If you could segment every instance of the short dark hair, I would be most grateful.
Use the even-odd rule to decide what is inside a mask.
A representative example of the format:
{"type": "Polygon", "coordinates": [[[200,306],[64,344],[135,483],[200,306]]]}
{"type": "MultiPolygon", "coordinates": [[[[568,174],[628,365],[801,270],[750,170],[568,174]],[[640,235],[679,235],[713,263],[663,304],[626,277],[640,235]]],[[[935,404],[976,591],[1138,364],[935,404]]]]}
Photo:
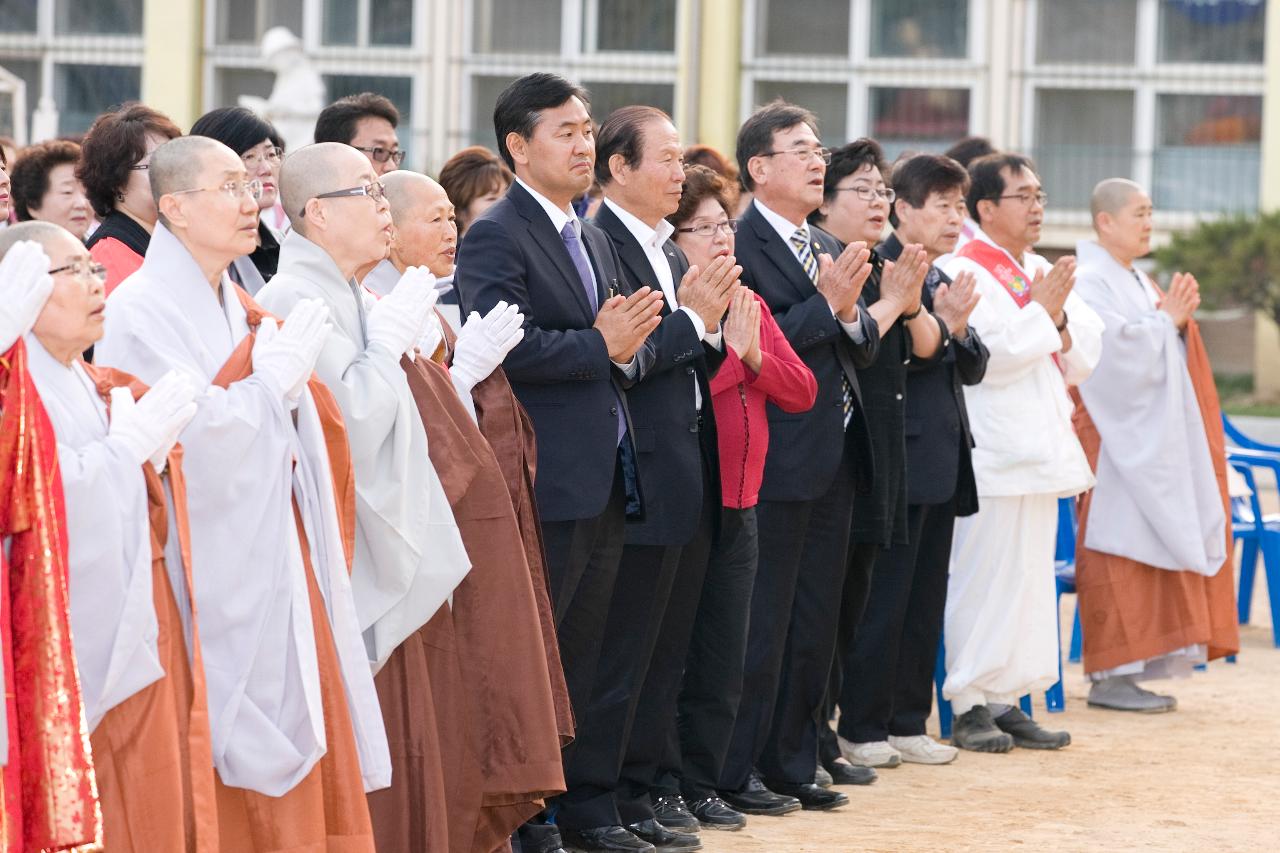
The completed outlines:
{"type": "Polygon", "coordinates": [[[752,158],[769,152],[773,143],[774,132],[783,131],[801,124],[806,124],[817,134],[818,126],[816,117],[809,111],[796,105],[777,99],[755,111],[743,124],[738,133],[736,143],[736,158],[740,173],[739,177],[746,191],[754,191],[754,184],[747,165],[752,158]]]}
{"type": "MultiPolygon", "coordinates": [[[[872,165],[887,179],[888,166],[881,147],[877,141],[866,136],[855,140],[833,151],[831,162],[827,167],[824,179],[824,202],[829,202],[834,198],[839,182],[867,165],[872,165]]],[[[812,224],[821,225],[825,217],[818,208],[809,214],[808,219],[812,224]]]]}
{"type": "Polygon", "coordinates": [[[385,96],[370,92],[364,92],[344,97],[326,106],[317,117],[314,133],[314,142],[335,142],[350,144],[356,133],[356,127],[360,120],[368,117],[386,119],[394,129],[399,124],[400,114],[394,104],[385,96]]]}
{"type": "Polygon", "coordinates": [[[944,152],[944,156],[948,157],[967,169],[972,162],[978,158],[997,152],[988,138],[979,136],[971,136],[960,140],[944,152]]]}
{"type": "Polygon", "coordinates": [[[512,82],[498,97],[494,108],[493,119],[499,154],[510,170],[515,171],[515,164],[506,144],[506,137],[514,131],[526,140],[531,137],[540,118],[540,111],[557,107],[576,97],[589,109],[591,100],[586,89],[557,75],[545,72],[536,72],[522,77],[512,82]]]}
{"type": "Polygon", "coordinates": [[[673,227],[679,228],[692,219],[697,210],[707,198],[714,198],[725,211],[726,215],[732,217],[733,213],[733,202],[732,187],[727,179],[712,169],[701,165],[686,166],[685,176],[680,203],[676,211],[666,218],[673,227]]]}
{"type": "Polygon", "coordinates": [[[212,110],[200,117],[190,129],[190,135],[209,137],[222,143],[239,155],[243,154],[268,139],[275,147],[284,148],[284,141],[272,124],[251,111],[241,107],[226,107],[212,110]]]}
{"type": "Polygon", "coordinates": [[[97,117],[87,133],[82,146],[80,164],[77,175],[85,188],[87,197],[97,216],[102,219],[115,208],[117,194],[127,185],[133,167],[146,155],[146,138],[149,133],[172,139],[182,136],[180,128],[165,115],[143,104],[131,102],[97,117]]]}
{"type": "Polygon", "coordinates": [[[642,159],[643,129],[647,123],[657,120],[670,121],[670,117],[660,109],[651,106],[633,105],[620,108],[611,113],[599,129],[596,139],[595,177],[601,186],[607,186],[613,179],[609,163],[612,156],[616,154],[622,155],[627,166],[634,169],[639,166],[642,159]]]}
{"type": "Polygon", "coordinates": [[[1022,155],[1010,153],[995,153],[975,159],[969,166],[970,185],[966,197],[966,203],[971,219],[981,224],[978,212],[978,202],[985,199],[998,200],[1007,188],[1002,172],[1005,168],[1016,174],[1024,168],[1034,173],[1036,169],[1032,159],[1022,155]]]}
{"type": "Polygon", "coordinates": [[[969,188],[969,175],[959,163],[945,155],[919,154],[898,162],[892,171],[892,185],[896,194],[895,204],[890,207],[889,221],[895,228],[899,224],[896,212],[896,202],[903,202],[914,208],[921,208],[933,193],[943,193],[959,188],[962,194],[969,188]]]}
{"type": "Polygon", "coordinates": [[[458,151],[445,163],[439,174],[439,182],[455,208],[459,233],[463,232],[469,223],[465,218],[465,211],[475,199],[494,190],[504,190],[515,180],[511,172],[497,155],[484,146],[472,146],[458,151]]]}
{"type": "Polygon", "coordinates": [[[33,219],[30,210],[34,208],[39,209],[50,186],[49,174],[55,167],[66,164],[78,165],[80,157],[80,146],[73,142],[61,140],[52,140],[26,147],[18,155],[10,173],[12,199],[18,220],[25,221],[33,219]]]}

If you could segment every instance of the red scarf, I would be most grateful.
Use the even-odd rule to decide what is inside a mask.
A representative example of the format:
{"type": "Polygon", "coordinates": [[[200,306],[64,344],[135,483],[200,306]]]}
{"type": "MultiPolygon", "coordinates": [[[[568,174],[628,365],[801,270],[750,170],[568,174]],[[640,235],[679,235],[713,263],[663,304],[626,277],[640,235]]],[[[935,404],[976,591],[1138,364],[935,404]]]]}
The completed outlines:
{"type": "MultiPolygon", "coordinates": [[[[1026,307],[1031,301],[1031,285],[1032,279],[1006,251],[980,239],[974,239],[966,243],[957,254],[976,263],[989,273],[1008,292],[1020,309],[1026,307]]],[[[1060,373],[1065,371],[1059,353],[1055,352],[1051,356],[1060,373]]]]}

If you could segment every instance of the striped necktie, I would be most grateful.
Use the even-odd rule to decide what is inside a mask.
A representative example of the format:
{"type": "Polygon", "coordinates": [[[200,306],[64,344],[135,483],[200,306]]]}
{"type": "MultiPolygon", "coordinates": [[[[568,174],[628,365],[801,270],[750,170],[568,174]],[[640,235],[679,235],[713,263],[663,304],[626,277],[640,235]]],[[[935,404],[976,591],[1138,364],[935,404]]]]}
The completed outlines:
{"type": "MultiPolygon", "coordinates": [[[[799,227],[793,234],[790,241],[805,272],[816,288],[819,276],[819,265],[812,251],[807,230],[799,227]]],[[[842,369],[841,373],[842,395],[843,424],[846,429],[852,416],[853,402],[852,389],[842,369]]]]}

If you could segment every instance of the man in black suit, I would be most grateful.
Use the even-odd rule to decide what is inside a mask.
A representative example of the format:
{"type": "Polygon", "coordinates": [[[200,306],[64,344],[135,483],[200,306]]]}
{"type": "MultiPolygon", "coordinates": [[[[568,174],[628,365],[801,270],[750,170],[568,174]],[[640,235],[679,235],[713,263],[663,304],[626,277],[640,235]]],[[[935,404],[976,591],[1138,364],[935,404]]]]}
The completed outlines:
{"type": "MultiPolygon", "coordinates": [[[[515,393],[532,418],[538,445],[536,496],[542,522],[560,649],[570,696],[579,725],[590,725],[587,714],[622,547],[625,514],[642,512],[630,424],[623,388],[643,375],[653,356],[643,343],[659,322],[662,294],[646,288],[630,293],[609,237],[574,215],[570,203],[592,183],[595,147],[586,91],[559,77],[539,72],[516,80],[499,96],[493,113],[500,154],[518,177],[506,196],[471,225],[460,248],[456,281],[464,312],[487,312],[500,300],[518,306],[525,317],[525,336],[503,363],[515,393]]],[[[608,821],[618,832],[571,839],[576,847],[592,850],[649,850],[653,848],[620,828],[616,818],[608,821]]],[[[561,839],[553,826],[538,823],[521,829],[522,848],[539,853],[560,850],[561,839]]],[[[569,790],[560,803],[566,834],[597,825],[573,823],[576,804],[593,796],[566,773],[569,790]]],[[[564,760],[572,767],[571,747],[564,760]]]]}
{"type": "Polygon", "coordinates": [[[910,763],[943,764],[955,759],[956,748],[936,742],[925,734],[925,724],[931,710],[933,674],[943,622],[954,517],[977,512],[977,495],[970,455],[971,441],[962,387],[982,381],[989,353],[967,320],[978,299],[972,275],[965,273],[953,282],[932,263],[941,255],[953,251],[965,219],[968,175],[959,164],[943,156],[919,155],[899,163],[892,176],[896,199],[889,215],[895,231],[876,251],[889,261],[897,261],[906,243],[923,245],[930,266],[923,285],[922,305],[946,324],[950,333],[942,360],[913,359],[906,380],[905,409],[908,544],[896,544],[881,551],[873,573],[869,600],[845,665],[845,675],[855,688],[842,694],[839,734],[843,744],[869,755],[884,754],[910,763]]]}
{"type": "Polygon", "coordinates": [[[848,803],[845,794],[815,786],[818,729],[835,647],[855,491],[866,491],[873,475],[871,445],[859,397],[856,370],[873,362],[880,342],[877,324],[860,300],[861,289],[871,271],[868,248],[860,242],[844,247],[834,237],[807,223],[806,216],[823,202],[823,176],[831,153],[820,147],[813,115],[796,106],[776,101],[750,116],[737,134],[737,157],[744,186],[756,196],[740,220],[735,251],[745,282],[763,297],[790,343],[818,380],[818,399],[810,411],[794,415],[769,407],[770,440],[758,513],[760,552],[752,603],[743,696],[721,784],[721,796],[733,807],[752,814],[779,814],[800,807],[822,811],[848,803]]]}
{"type": "MultiPolygon", "coordinates": [[[[670,238],[674,228],[664,218],[678,208],[684,177],[680,139],[668,115],[653,107],[633,106],[614,111],[598,130],[596,174],[605,198],[594,221],[612,240],[630,288],[650,287],[665,294],[661,324],[649,338],[656,360],[646,376],[628,390],[642,491],[649,496],[644,519],[628,522],[619,576],[604,638],[589,731],[579,725],[575,762],[592,760],[601,783],[612,778],[619,815],[629,830],[663,850],[696,850],[699,821],[680,798],[678,781],[660,787],[660,775],[679,772],[678,752],[672,761],[667,747],[676,741],[677,700],[709,555],[713,525],[720,502],[717,448],[709,379],[724,358],[720,320],[736,287],[740,270],[731,257],[717,259],[705,270],[693,269],[670,238]]],[[[701,808],[728,810],[723,804],[700,804],[701,808]]]]}

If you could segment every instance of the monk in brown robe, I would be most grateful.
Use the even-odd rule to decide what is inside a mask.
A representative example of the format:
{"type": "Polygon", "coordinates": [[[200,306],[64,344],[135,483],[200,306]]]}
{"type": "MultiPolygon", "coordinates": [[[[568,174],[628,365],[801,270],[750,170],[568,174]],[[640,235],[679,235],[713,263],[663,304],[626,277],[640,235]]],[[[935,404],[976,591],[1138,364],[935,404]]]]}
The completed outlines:
{"type": "Polygon", "coordinates": [[[1192,275],[1176,275],[1165,293],[1132,263],[1148,252],[1153,204],[1141,187],[1125,179],[1108,179],[1096,186],[1091,204],[1097,240],[1080,242],[1075,290],[1106,323],[1101,358],[1091,377],[1075,389],[1074,426],[1098,481],[1092,491],[1081,498],[1077,553],[1077,574],[1085,672],[1091,678],[1090,706],[1147,713],[1175,710],[1175,699],[1140,687],[1138,681],[1190,675],[1195,664],[1238,651],[1230,513],[1221,411],[1209,361],[1193,313],[1199,302],[1198,285],[1192,275]]]}

